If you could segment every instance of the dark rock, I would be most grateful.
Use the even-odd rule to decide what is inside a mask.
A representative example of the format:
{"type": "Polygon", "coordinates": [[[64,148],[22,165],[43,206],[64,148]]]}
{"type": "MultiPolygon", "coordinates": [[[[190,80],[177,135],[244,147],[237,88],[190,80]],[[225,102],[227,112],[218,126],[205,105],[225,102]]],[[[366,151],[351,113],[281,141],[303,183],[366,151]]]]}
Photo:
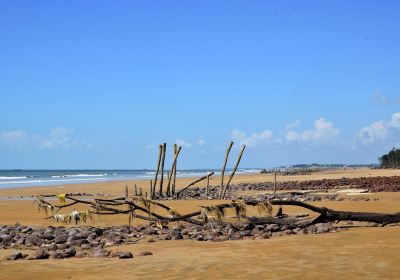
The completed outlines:
{"type": "Polygon", "coordinates": [[[51,256],[51,258],[56,259],[61,259],[73,257],[77,254],[76,253],[75,249],[71,248],[63,250],[58,250],[54,252],[51,256]]]}
{"type": "Polygon", "coordinates": [[[154,235],[158,234],[158,230],[157,229],[153,227],[150,227],[144,230],[143,231],[144,234],[153,235],[154,235]]]}
{"type": "Polygon", "coordinates": [[[125,252],[115,251],[117,252],[113,252],[109,255],[112,257],[118,257],[120,259],[126,259],[133,258],[133,256],[131,252],[125,252]]]}
{"type": "Polygon", "coordinates": [[[62,234],[64,235],[57,235],[54,240],[56,244],[59,244],[66,243],[69,237],[67,234],[62,234]]]}
{"type": "Polygon", "coordinates": [[[33,260],[44,259],[48,259],[49,255],[49,254],[46,250],[42,248],[38,248],[31,257],[30,257],[27,259],[33,260]]]}
{"type": "Polygon", "coordinates": [[[57,249],[62,250],[69,248],[69,245],[67,244],[57,244],[56,247],[57,245],[57,249]]]}
{"type": "Polygon", "coordinates": [[[25,233],[23,234],[28,233],[32,232],[32,228],[30,227],[28,227],[23,229],[22,228],[21,233],[25,233]]]}
{"type": "Polygon", "coordinates": [[[102,249],[98,249],[94,251],[93,256],[97,258],[106,257],[108,257],[110,255],[110,251],[109,251],[102,249]]]}
{"type": "Polygon", "coordinates": [[[316,229],[316,233],[318,233],[318,234],[331,232],[334,228],[333,227],[330,223],[317,223],[319,224],[315,224],[316,229]]]}
{"type": "Polygon", "coordinates": [[[252,234],[251,235],[251,230],[241,230],[243,231],[239,231],[240,236],[243,236],[241,237],[246,236],[251,236],[252,234]]]}
{"type": "Polygon", "coordinates": [[[7,256],[7,260],[14,260],[23,259],[24,257],[22,253],[20,252],[16,252],[12,254],[8,257],[7,256]]]}
{"type": "Polygon", "coordinates": [[[153,255],[153,253],[148,251],[144,251],[139,253],[138,252],[138,256],[148,256],[153,255]]]}
{"type": "Polygon", "coordinates": [[[42,239],[35,235],[31,235],[26,238],[25,243],[28,246],[32,246],[32,245],[36,246],[40,246],[40,245],[45,242],[42,239]]]}

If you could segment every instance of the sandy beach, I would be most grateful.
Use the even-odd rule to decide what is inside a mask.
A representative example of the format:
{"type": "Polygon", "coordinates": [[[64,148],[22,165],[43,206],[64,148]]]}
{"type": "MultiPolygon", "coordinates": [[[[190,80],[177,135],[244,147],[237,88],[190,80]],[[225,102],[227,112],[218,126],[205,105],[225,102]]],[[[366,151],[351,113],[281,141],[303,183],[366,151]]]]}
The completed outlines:
{"type": "MultiPolygon", "coordinates": [[[[242,279],[246,278],[261,279],[269,278],[280,279],[314,279],[318,278],[329,279],[395,279],[400,272],[397,264],[400,260],[400,230],[398,226],[378,227],[360,227],[356,226],[339,232],[320,235],[288,236],[275,237],[267,240],[249,240],[218,242],[200,242],[191,240],[146,242],[141,240],[138,244],[118,246],[118,250],[130,251],[134,254],[144,250],[153,252],[154,256],[138,257],[128,260],[87,258],[83,259],[43,260],[34,261],[24,260],[11,262],[4,259],[15,250],[11,249],[0,250],[0,279],[41,279],[44,273],[53,279],[94,279],[100,276],[109,279],[118,279],[127,275],[135,279],[146,279],[159,277],[161,272],[165,279],[242,279]]],[[[122,195],[125,185],[132,186],[136,184],[144,189],[148,182],[141,181],[114,182],[46,187],[38,187],[0,190],[0,196],[23,196],[84,191],[89,192],[122,195]]],[[[376,193],[374,194],[361,194],[360,196],[378,199],[367,201],[355,201],[346,199],[342,201],[324,201],[312,202],[317,206],[323,206],[338,210],[362,211],[388,213],[399,211],[400,193],[376,193]]],[[[46,219],[36,209],[32,200],[0,200],[0,223],[13,225],[17,222],[24,225],[41,226],[58,225],[54,220],[46,219]]],[[[311,175],[293,176],[279,176],[277,180],[311,180],[327,178],[386,176],[400,175],[400,170],[377,170],[362,169],[320,172],[311,175]]],[[[201,205],[209,206],[221,202],[217,200],[210,201],[187,200],[183,201],[169,201],[165,203],[183,214],[195,211],[201,205]]],[[[86,225],[105,226],[128,224],[127,217],[123,215],[108,217],[98,217],[86,225]]],[[[263,182],[272,180],[272,174],[255,174],[235,176],[234,183],[245,182],[263,182]]],[[[284,207],[285,213],[298,213],[299,209],[292,206],[284,207]]],[[[184,186],[194,178],[178,179],[178,187],[184,186]]],[[[212,183],[218,184],[220,178],[213,178],[212,183]]],[[[137,224],[147,222],[136,220],[137,224]]]]}

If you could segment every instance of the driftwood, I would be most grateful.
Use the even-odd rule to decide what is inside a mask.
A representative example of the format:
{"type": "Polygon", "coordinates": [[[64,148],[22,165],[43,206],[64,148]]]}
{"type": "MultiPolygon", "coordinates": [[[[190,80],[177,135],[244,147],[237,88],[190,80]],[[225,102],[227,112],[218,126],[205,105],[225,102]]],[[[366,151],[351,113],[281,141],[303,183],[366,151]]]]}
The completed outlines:
{"type": "Polygon", "coordinates": [[[238,200],[227,203],[211,206],[202,206],[201,210],[182,215],[178,213],[172,208],[162,203],[142,197],[119,197],[108,199],[94,199],[93,201],[78,199],[74,197],[66,195],[54,195],[53,197],[62,197],[63,204],[56,205],[48,201],[43,197],[39,196],[36,202],[39,209],[45,211],[49,218],[60,216],[59,211],[65,208],[80,204],[89,206],[89,210],[78,213],[84,217],[92,215],[107,215],[128,214],[131,219],[136,218],[153,222],[161,222],[165,223],[182,221],[198,225],[205,225],[214,220],[222,221],[225,209],[235,209],[237,214],[237,218],[244,219],[251,224],[257,225],[270,224],[289,225],[295,227],[301,227],[319,223],[346,221],[367,222],[371,222],[384,225],[396,223],[400,223],[400,213],[387,214],[362,212],[340,211],[335,210],[324,207],[318,207],[304,202],[289,200],[267,200],[263,201],[255,200],[238,200]],[[310,218],[306,215],[300,215],[293,217],[288,217],[284,215],[277,217],[272,216],[272,205],[288,205],[295,206],[307,209],[318,214],[317,218],[310,218]],[[266,215],[258,217],[247,217],[245,214],[247,206],[255,206],[265,210],[266,215]],[[167,214],[160,214],[160,209],[167,212],[167,214]],[[158,214],[155,210],[159,210],[158,214]]]}
{"type": "Polygon", "coordinates": [[[169,196],[174,194],[175,190],[176,172],[176,167],[177,159],[182,148],[180,145],[178,149],[175,143],[174,148],[174,156],[170,173],[168,177],[167,190],[167,195],[169,196]],[[173,180],[171,179],[174,178],[173,180]],[[171,185],[172,182],[172,187],[171,185]]]}
{"type": "MultiPolygon", "coordinates": [[[[177,171],[176,167],[177,165],[177,161],[175,161],[175,163],[173,173],[172,190],[172,195],[176,194],[175,193],[176,183],[176,175],[177,171]]],[[[177,144],[174,144],[174,154],[177,154],[178,152],[177,144]]]]}
{"type": "Polygon", "coordinates": [[[228,147],[226,152],[223,166],[221,172],[221,180],[220,191],[219,196],[222,197],[223,190],[224,186],[224,175],[227,163],[229,156],[229,154],[234,143],[235,142],[230,142],[229,146],[228,147]]]}
{"type": "Polygon", "coordinates": [[[166,152],[166,143],[163,143],[162,148],[162,152],[161,169],[161,173],[160,184],[159,191],[160,195],[162,195],[163,189],[164,173],[164,168],[166,152]]]}
{"type": "Polygon", "coordinates": [[[158,159],[157,166],[156,170],[153,184],[151,188],[152,188],[151,194],[151,198],[154,198],[156,185],[157,184],[157,180],[160,167],[160,166],[162,155],[163,146],[161,145],[159,145],[159,154],[158,159]]]}
{"type": "Polygon", "coordinates": [[[226,192],[232,179],[235,174],[242,157],[244,151],[246,147],[246,145],[243,145],[238,157],[237,161],[232,172],[228,181],[226,185],[226,186],[221,187],[223,188],[222,196],[219,198],[223,199],[225,198],[226,192]]]}

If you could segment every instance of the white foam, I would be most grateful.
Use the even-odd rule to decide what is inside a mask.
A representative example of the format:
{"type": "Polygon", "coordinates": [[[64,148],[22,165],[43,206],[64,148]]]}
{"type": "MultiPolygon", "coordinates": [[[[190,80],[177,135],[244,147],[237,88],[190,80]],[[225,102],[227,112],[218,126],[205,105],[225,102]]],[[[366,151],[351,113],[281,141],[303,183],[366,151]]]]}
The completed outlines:
{"type": "Polygon", "coordinates": [[[21,179],[25,179],[28,177],[24,176],[0,176],[0,180],[10,180],[21,179]]]}

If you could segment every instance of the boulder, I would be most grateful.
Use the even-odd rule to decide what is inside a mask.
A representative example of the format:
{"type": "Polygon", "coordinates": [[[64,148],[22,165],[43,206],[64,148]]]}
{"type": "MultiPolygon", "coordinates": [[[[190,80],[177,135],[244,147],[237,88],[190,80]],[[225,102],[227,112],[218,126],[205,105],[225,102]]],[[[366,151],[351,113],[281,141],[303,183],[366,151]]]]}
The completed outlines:
{"type": "Polygon", "coordinates": [[[38,248],[33,254],[33,255],[28,258],[30,260],[47,259],[49,258],[49,254],[46,250],[42,248],[38,248]]]}
{"type": "Polygon", "coordinates": [[[12,254],[8,257],[7,256],[7,260],[14,260],[23,259],[24,257],[24,255],[20,252],[16,252],[12,254]]]}

